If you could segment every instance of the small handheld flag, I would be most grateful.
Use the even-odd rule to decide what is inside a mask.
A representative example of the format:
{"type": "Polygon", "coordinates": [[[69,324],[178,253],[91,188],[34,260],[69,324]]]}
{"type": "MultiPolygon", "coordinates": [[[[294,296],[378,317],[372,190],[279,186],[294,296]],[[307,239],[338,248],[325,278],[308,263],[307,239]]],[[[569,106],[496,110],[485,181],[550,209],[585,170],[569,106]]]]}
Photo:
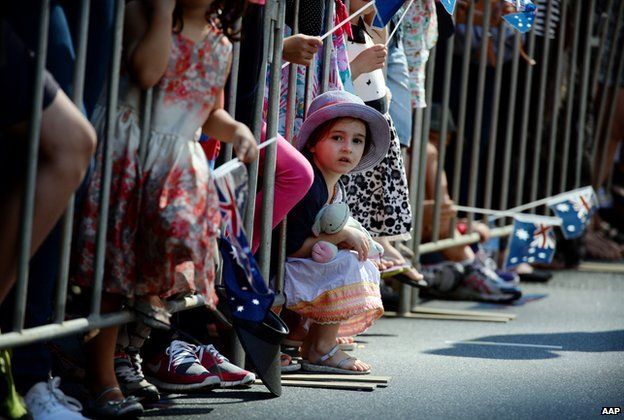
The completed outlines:
{"type": "Polygon", "coordinates": [[[453,15],[455,7],[456,1],[457,0],[440,0],[440,2],[443,6],[449,15],[453,15]]]}
{"type": "Polygon", "coordinates": [[[514,218],[514,229],[510,240],[506,262],[506,268],[513,267],[525,262],[530,263],[550,263],[555,253],[556,241],[554,231],[554,226],[561,224],[561,220],[556,218],[528,215],[516,215],[514,218]]]}
{"type": "Polygon", "coordinates": [[[503,16],[504,20],[515,29],[522,33],[526,33],[532,28],[536,15],[537,9],[534,3],[529,0],[505,0],[509,3],[512,3],[516,6],[517,12],[508,14],[503,16]]]}
{"type": "Polygon", "coordinates": [[[571,192],[562,196],[557,197],[548,203],[549,208],[551,208],[557,217],[562,218],[562,233],[565,239],[573,239],[582,236],[589,222],[597,207],[597,199],[593,187],[589,186],[582,189],[571,192]]]}
{"type": "Polygon", "coordinates": [[[389,23],[392,18],[398,11],[406,0],[380,0],[375,3],[376,14],[372,24],[373,27],[382,29],[389,23]]]}

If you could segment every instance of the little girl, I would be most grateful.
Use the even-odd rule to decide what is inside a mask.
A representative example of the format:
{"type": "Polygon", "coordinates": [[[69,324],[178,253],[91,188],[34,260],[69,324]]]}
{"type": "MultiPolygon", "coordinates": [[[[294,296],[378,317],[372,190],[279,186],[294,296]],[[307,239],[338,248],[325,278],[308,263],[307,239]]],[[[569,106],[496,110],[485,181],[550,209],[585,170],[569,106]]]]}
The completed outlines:
{"type": "Polygon", "coordinates": [[[359,98],[345,91],[329,91],[317,97],[310,105],[307,118],[302,125],[296,140],[297,147],[311,162],[315,172],[314,182],[307,194],[290,213],[287,237],[287,260],[285,270],[285,283],[286,307],[307,320],[308,331],[301,350],[304,359],[303,368],[307,370],[351,374],[363,374],[371,372],[369,365],[352,357],[340,350],[336,342],[337,336],[350,336],[364,331],[383,314],[379,288],[379,271],[368,258],[368,241],[361,231],[347,226],[339,233],[314,236],[311,229],[316,215],[324,205],[345,201],[345,192],[340,179],[342,175],[376,166],[386,154],[390,140],[389,127],[383,115],[368,106],[359,98]],[[312,246],[320,240],[331,242],[340,248],[335,258],[327,263],[318,263],[310,258],[312,246]]]}
{"type": "MultiPolygon", "coordinates": [[[[253,136],[246,126],[235,121],[222,108],[222,92],[230,67],[232,45],[228,38],[234,34],[233,26],[244,6],[244,0],[153,0],[129,2],[126,8],[123,54],[124,64],[119,89],[119,103],[112,141],[113,169],[106,247],[106,259],[102,308],[104,312],[117,309],[120,296],[129,300],[147,325],[157,326],[170,320],[161,299],[179,293],[195,292],[203,296],[209,306],[216,304],[213,257],[219,220],[218,199],[205,156],[198,142],[201,131],[213,137],[233,143],[239,159],[246,162],[255,158],[257,150],[253,136]],[[145,161],[139,160],[140,125],[139,116],[141,89],[154,87],[151,125],[145,161]]],[[[101,416],[122,416],[132,406],[119,390],[112,365],[117,327],[102,330],[89,344],[89,388],[94,397],[92,411],[101,416]]],[[[88,287],[92,281],[102,167],[100,148],[94,176],[91,183],[79,227],[81,233],[76,247],[74,280],[88,287]]],[[[94,117],[102,140],[104,133],[103,108],[94,117]]]]}

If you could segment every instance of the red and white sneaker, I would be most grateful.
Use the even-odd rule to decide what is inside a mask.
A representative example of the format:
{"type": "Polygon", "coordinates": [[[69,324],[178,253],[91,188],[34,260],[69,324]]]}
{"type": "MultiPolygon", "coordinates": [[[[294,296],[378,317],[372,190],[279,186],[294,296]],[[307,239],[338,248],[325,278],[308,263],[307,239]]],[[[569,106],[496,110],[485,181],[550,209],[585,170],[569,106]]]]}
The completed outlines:
{"type": "Polygon", "coordinates": [[[196,347],[196,354],[202,365],[210,372],[217,375],[220,379],[221,383],[221,387],[232,387],[242,385],[250,384],[254,382],[256,378],[254,374],[231,363],[228,359],[221,355],[213,345],[201,345],[196,347]]]}
{"type": "Polygon", "coordinates": [[[214,387],[218,385],[221,381],[218,375],[207,370],[200,362],[196,354],[197,347],[183,341],[174,340],[164,353],[150,362],[144,365],[149,381],[160,389],[168,391],[183,391],[214,387]]]}

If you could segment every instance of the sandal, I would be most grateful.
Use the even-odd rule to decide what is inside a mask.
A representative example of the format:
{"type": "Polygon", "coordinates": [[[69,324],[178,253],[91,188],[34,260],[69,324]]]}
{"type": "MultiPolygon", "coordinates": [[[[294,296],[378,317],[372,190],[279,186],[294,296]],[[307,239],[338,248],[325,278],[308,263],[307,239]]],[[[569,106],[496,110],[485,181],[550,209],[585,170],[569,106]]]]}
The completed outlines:
{"type": "Polygon", "coordinates": [[[354,370],[342,367],[347,362],[353,360],[357,360],[357,358],[348,356],[338,361],[335,366],[328,366],[321,363],[326,362],[336,354],[340,350],[340,346],[336,345],[327,353],[314,362],[302,361],[302,370],[309,372],[324,373],[346,374],[349,375],[361,375],[370,374],[371,370],[361,371],[354,370]]]}
{"type": "Polygon", "coordinates": [[[127,397],[121,400],[107,401],[101,400],[105,395],[113,391],[117,391],[121,392],[120,388],[116,386],[112,386],[106,388],[87,404],[86,410],[89,416],[96,418],[129,418],[136,417],[144,412],[144,408],[136,397],[132,396],[127,397]]]}
{"type": "Polygon", "coordinates": [[[301,366],[300,364],[293,362],[293,358],[289,355],[285,353],[281,353],[280,356],[280,365],[281,373],[289,373],[300,370],[301,366]]]}
{"type": "Polygon", "coordinates": [[[165,308],[156,306],[153,305],[141,300],[136,300],[132,307],[139,320],[149,327],[156,329],[169,330],[171,326],[170,320],[171,314],[165,308]]]}

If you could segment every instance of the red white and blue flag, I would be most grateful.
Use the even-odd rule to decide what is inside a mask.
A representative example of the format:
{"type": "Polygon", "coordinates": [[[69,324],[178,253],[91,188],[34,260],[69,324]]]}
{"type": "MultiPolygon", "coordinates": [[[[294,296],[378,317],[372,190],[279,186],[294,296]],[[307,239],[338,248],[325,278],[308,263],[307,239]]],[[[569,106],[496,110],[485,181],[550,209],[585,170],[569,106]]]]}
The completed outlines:
{"type": "Polygon", "coordinates": [[[556,216],[562,219],[562,234],[567,239],[572,239],[582,236],[593,214],[595,213],[598,203],[596,195],[592,187],[588,186],[556,197],[548,203],[549,208],[554,212],[556,216]]]}
{"type": "Polygon", "coordinates": [[[524,262],[529,263],[550,263],[555,253],[556,243],[554,228],[562,222],[558,219],[549,217],[528,215],[523,214],[514,216],[514,229],[510,239],[506,261],[506,267],[508,268],[516,266],[524,262]]]}
{"type": "Polygon", "coordinates": [[[244,229],[240,209],[245,207],[247,191],[247,172],[244,165],[236,161],[230,161],[216,169],[213,173],[219,197],[219,205],[222,221],[219,245],[222,259],[222,280],[226,291],[227,301],[232,317],[243,321],[262,322],[265,318],[273,303],[275,297],[273,292],[269,289],[262,276],[250,249],[244,229]]]}

